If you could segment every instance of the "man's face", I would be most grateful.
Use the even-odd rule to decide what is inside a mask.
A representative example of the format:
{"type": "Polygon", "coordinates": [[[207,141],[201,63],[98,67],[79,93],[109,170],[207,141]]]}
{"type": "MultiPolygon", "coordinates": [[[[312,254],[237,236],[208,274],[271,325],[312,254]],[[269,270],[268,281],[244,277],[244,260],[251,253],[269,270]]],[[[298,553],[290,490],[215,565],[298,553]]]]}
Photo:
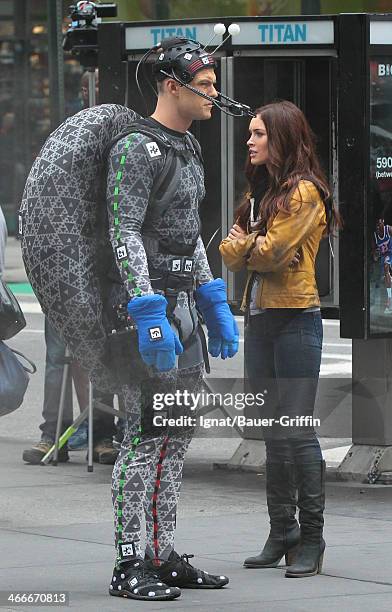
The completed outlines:
{"type": "MultiPolygon", "coordinates": [[[[196,120],[205,120],[211,118],[213,104],[208,100],[187,89],[186,87],[181,87],[179,91],[178,101],[180,113],[185,117],[191,121],[196,120]]],[[[216,82],[216,76],[213,68],[207,68],[198,71],[193,79],[190,83],[190,86],[211,97],[216,98],[218,94],[215,88],[216,82]]]]}

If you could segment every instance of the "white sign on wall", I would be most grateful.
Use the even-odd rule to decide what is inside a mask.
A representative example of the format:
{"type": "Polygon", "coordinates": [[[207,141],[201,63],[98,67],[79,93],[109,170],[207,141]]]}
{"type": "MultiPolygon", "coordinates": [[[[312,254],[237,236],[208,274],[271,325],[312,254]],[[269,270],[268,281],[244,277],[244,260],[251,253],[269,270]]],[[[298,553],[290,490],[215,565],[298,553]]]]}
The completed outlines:
{"type": "Polygon", "coordinates": [[[392,44],[392,21],[370,21],[370,44],[392,44]]]}
{"type": "Polygon", "coordinates": [[[236,45],[305,45],[334,44],[334,22],[331,20],[322,20],[320,21],[282,21],[244,22],[240,23],[241,31],[232,42],[236,45]]]}
{"type": "MultiPolygon", "coordinates": [[[[216,22],[211,23],[193,23],[189,24],[183,23],[134,27],[127,27],[125,33],[125,42],[127,51],[132,51],[142,49],[148,49],[157,44],[166,38],[177,37],[183,37],[195,40],[204,45],[211,39],[214,33],[213,29],[216,22]]],[[[215,48],[222,40],[222,36],[217,34],[212,41],[215,48]]]]}

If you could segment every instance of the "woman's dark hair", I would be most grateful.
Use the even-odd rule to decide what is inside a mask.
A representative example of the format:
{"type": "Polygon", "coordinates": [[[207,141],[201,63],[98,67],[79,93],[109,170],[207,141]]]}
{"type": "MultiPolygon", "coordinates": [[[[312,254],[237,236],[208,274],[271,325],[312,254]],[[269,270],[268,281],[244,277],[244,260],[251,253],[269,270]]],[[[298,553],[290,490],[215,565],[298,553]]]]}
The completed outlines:
{"type": "MultiPolygon", "coordinates": [[[[262,228],[266,226],[268,219],[280,210],[289,210],[290,202],[293,192],[297,189],[299,181],[304,180],[311,181],[318,190],[326,208],[327,222],[326,233],[330,233],[333,229],[342,227],[340,216],[333,204],[331,192],[324,174],[321,168],[316,154],[315,137],[302,111],[295,105],[287,100],[268,104],[255,110],[255,114],[264,122],[268,138],[268,159],[265,165],[268,173],[268,186],[261,200],[258,227],[262,228]]],[[[245,172],[248,182],[248,188],[241,203],[235,213],[235,221],[247,232],[250,209],[249,196],[258,192],[257,188],[265,171],[264,166],[253,166],[248,155],[245,168],[245,172]]]]}

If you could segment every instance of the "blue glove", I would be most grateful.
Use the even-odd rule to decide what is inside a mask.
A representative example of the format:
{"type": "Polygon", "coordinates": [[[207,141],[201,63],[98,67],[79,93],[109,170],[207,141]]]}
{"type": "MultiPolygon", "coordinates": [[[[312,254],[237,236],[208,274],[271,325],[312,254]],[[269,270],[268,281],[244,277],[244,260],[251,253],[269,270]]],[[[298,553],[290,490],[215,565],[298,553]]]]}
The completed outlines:
{"type": "Polygon", "coordinates": [[[226,286],[223,280],[219,278],[200,286],[195,293],[196,303],[202,314],[206,324],[208,332],[208,351],[214,358],[220,355],[223,360],[228,357],[232,357],[238,352],[239,344],[239,332],[238,327],[227,302],[226,286]]]}
{"type": "Polygon", "coordinates": [[[172,329],[166,316],[167,300],[161,295],[155,294],[133,298],[128,304],[128,312],[137,324],[138,332],[139,351],[144,362],[150,366],[154,366],[160,371],[168,371],[174,367],[176,361],[175,357],[183,352],[183,348],[176,334],[172,329]]]}

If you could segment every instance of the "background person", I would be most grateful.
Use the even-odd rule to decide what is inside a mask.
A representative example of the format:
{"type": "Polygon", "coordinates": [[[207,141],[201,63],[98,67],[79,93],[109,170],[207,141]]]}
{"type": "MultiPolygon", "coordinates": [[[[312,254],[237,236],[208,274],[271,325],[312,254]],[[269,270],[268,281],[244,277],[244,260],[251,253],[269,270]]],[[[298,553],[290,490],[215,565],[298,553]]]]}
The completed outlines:
{"type": "MultiPolygon", "coordinates": [[[[253,393],[268,388],[267,416],[312,416],[320,368],[323,334],[319,299],[315,276],[315,260],[321,238],[330,231],[337,218],[330,200],[330,191],[316,156],[313,135],[303,113],[292,103],[285,101],[267,105],[255,111],[257,116],[250,121],[246,173],[250,190],[236,213],[236,221],[228,236],[219,247],[226,266],[233,272],[247,267],[249,276],[242,307],[247,311],[245,334],[245,365],[253,393]]],[[[267,458],[266,492],[271,528],[267,542],[259,555],[245,560],[245,567],[275,567],[285,554],[287,563],[291,563],[286,572],[287,577],[311,576],[321,571],[325,543],[323,538],[324,484],[325,465],[313,426],[287,428],[275,425],[264,430],[267,458]],[[299,527],[296,518],[296,489],[298,489],[299,527]]]]}

